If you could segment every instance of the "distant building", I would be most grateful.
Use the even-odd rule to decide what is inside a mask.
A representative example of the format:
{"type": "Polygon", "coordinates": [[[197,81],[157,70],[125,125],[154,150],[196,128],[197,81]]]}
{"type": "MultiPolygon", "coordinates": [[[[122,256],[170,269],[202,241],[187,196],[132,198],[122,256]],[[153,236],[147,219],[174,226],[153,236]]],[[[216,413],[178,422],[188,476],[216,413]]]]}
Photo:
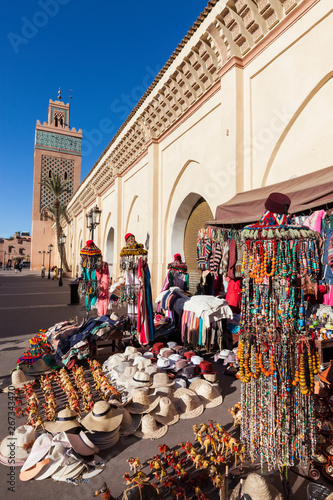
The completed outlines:
{"type": "Polygon", "coordinates": [[[31,238],[29,232],[22,232],[18,233],[15,233],[13,239],[8,239],[0,238],[0,260],[4,266],[10,259],[13,264],[16,259],[26,261],[30,261],[31,253],[31,238]]]}
{"type": "MultiPolygon", "coordinates": [[[[60,202],[66,206],[80,184],[81,162],[82,130],[70,129],[69,123],[70,105],[57,100],[53,102],[50,98],[48,110],[48,121],[42,124],[37,120],[35,135],[33,191],[32,228],[31,270],[39,270],[43,261],[43,256],[41,252],[46,251],[51,243],[55,246],[55,233],[52,229],[53,221],[47,217],[47,208],[53,204],[53,197],[49,191],[40,184],[41,180],[51,176],[51,172],[61,174],[64,180],[68,179],[70,191],[61,195],[60,202]]],[[[54,251],[53,258],[58,257],[54,251]]]]}

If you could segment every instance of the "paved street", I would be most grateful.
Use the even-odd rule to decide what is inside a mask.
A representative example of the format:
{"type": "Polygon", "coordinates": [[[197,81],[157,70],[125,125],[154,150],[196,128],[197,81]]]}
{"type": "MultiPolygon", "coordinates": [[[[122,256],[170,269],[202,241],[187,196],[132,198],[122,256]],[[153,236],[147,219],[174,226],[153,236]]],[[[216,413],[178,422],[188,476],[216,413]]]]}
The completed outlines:
{"type": "MultiPolygon", "coordinates": [[[[59,287],[57,281],[42,279],[39,274],[25,270],[17,274],[12,271],[0,271],[0,382],[7,384],[9,371],[14,368],[17,358],[28,346],[28,339],[41,328],[47,328],[58,322],[77,316],[83,319],[84,313],[82,305],[72,306],[67,305],[70,301],[69,279],[64,279],[64,287],[59,287]]],[[[83,500],[91,498],[94,489],[106,481],[114,496],[120,494],[124,486],[122,475],[128,470],[126,459],[131,456],[138,456],[142,462],[158,452],[157,447],[160,441],[140,440],[132,435],[121,440],[115,448],[100,454],[102,458],[108,461],[106,469],[102,474],[79,486],[54,482],[50,479],[39,482],[35,481],[24,483],[19,480],[19,467],[15,471],[15,492],[8,491],[7,476],[10,469],[0,464],[0,498],[29,499],[41,500],[47,498],[67,500],[78,498],[83,500]]],[[[222,374],[221,360],[216,366],[224,399],[223,404],[219,407],[207,410],[197,419],[182,421],[169,428],[167,435],[161,441],[168,444],[170,448],[187,439],[193,441],[192,425],[213,419],[220,422],[233,434],[234,430],[231,426],[231,417],[228,411],[240,398],[240,383],[232,377],[222,374]]],[[[0,393],[0,438],[3,439],[8,433],[8,394],[0,393]]],[[[306,483],[308,482],[290,472],[290,481],[292,489],[291,499],[306,499],[306,483]]],[[[276,473],[268,477],[279,488],[279,477],[276,473]]],[[[16,419],[16,426],[22,425],[22,419],[16,419]]],[[[211,493],[209,498],[213,499],[217,496],[211,493]]]]}

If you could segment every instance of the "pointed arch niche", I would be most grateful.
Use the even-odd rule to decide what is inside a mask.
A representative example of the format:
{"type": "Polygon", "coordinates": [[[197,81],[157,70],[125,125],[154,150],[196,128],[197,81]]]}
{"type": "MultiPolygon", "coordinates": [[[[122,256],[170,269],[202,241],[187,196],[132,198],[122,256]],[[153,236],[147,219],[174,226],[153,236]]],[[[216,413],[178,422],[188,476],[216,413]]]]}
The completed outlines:
{"type": "Polygon", "coordinates": [[[274,148],[268,163],[263,177],[262,186],[268,185],[296,176],[303,175],[313,171],[322,169],[332,164],[333,150],[333,72],[329,72],[309,94],[299,107],[282,133],[274,148]],[[286,173],[281,179],[281,173],[289,172],[286,177],[286,173]]]}

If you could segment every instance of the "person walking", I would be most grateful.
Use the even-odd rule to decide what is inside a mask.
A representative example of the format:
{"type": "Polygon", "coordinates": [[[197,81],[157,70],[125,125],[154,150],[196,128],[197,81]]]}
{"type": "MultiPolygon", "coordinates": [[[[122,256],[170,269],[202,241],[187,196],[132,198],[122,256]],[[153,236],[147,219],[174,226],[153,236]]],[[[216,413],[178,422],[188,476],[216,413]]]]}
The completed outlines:
{"type": "Polygon", "coordinates": [[[41,277],[44,278],[45,276],[45,267],[43,264],[41,267],[41,277]]]}
{"type": "Polygon", "coordinates": [[[14,264],[14,270],[16,274],[18,271],[18,263],[17,260],[14,264]]]}
{"type": "Polygon", "coordinates": [[[22,261],[20,261],[18,266],[19,272],[23,272],[22,271],[23,264],[22,261]]]}

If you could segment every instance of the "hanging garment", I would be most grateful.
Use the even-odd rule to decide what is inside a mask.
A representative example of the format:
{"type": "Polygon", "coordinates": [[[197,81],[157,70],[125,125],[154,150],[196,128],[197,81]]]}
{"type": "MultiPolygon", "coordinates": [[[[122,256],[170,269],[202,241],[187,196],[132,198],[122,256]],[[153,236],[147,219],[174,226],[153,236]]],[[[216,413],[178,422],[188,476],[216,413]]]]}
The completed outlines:
{"type": "Polygon", "coordinates": [[[99,292],[97,298],[97,312],[100,317],[107,314],[109,299],[109,283],[110,279],[109,272],[109,267],[107,262],[103,262],[101,270],[96,269],[97,284],[99,292]]]}
{"type": "Polygon", "coordinates": [[[241,303],[242,285],[242,281],[241,279],[237,279],[235,280],[230,280],[228,286],[227,292],[226,295],[226,299],[230,307],[233,311],[233,312],[238,313],[240,312],[241,303]]]}

